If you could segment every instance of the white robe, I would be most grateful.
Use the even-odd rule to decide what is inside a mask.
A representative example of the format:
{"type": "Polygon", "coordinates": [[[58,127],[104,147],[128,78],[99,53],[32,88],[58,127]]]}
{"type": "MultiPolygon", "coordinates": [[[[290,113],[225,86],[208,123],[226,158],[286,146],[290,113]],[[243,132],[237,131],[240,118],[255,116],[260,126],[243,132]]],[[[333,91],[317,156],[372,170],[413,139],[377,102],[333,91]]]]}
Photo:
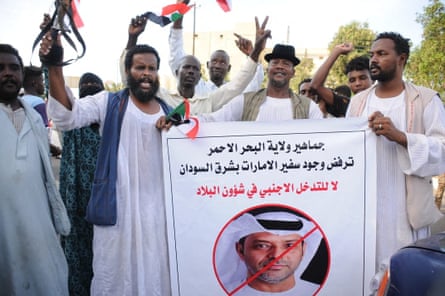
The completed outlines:
{"type": "MultiPolygon", "coordinates": [[[[36,112],[34,116],[25,117],[25,111],[20,109],[13,112],[23,112],[24,123],[19,133],[4,110],[5,107],[0,105],[0,135],[1,139],[0,146],[0,285],[0,295],[6,295],[59,296],[68,295],[68,267],[52,218],[45,182],[43,162],[38,148],[39,134],[33,131],[32,125],[41,130],[40,136],[45,136],[44,126],[40,117],[36,112]],[[35,118],[34,122],[29,118],[35,118]]],[[[28,112],[35,112],[31,108],[28,112]]],[[[46,141],[46,138],[39,140],[46,141]]]]}
{"type": "MultiPolygon", "coordinates": [[[[92,295],[118,295],[165,296],[171,294],[169,277],[165,212],[162,167],[161,135],[155,126],[156,120],[163,114],[162,109],[156,114],[151,115],[144,113],[135,106],[130,99],[122,124],[118,154],[117,207],[117,224],[113,226],[95,226],[93,244],[93,269],[94,275],[91,288],[92,295]]],[[[58,128],[69,129],[87,125],[98,119],[103,123],[105,116],[108,93],[102,92],[94,97],[88,97],[76,101],[71,112],[67,111],[59,104],[52,99],[49,108],[53,120],[58,128]]]]}
{"type": "MultiPolygon", "coordinates": [[[[362,116],[368,116],[377,111],[383,112],[384,116],[390,117],[395,127],[400,130],[405,132],[408,140],[408,145],[407,149],[383,136],[377,137],[377,209],[376,268],[381,264],[388,261],[391,255],[401,248],[429,235],[429,228],[425,227],[416,231],[410,225],[407,215],[405,174],[411,174],[423,176],[433,175],[439,164],[426,161],[438,157],[441,143],[433,140],[425,141],[425,135],[410,134],[406,133],[406,111],[405,92],[396,97],[381,99],[376,97],[373,90],[368,99],[362,116]],[[435,157],[418,157],[420,153],[425,156],[435,154],[435,157]]],[[[442,103],[436,95],[424,110],[424,123],[426,132],[434,125],[445,135],[445,117],[442,103]]],[[[442,156],[442,167],[445,161],[442,156]]]]}

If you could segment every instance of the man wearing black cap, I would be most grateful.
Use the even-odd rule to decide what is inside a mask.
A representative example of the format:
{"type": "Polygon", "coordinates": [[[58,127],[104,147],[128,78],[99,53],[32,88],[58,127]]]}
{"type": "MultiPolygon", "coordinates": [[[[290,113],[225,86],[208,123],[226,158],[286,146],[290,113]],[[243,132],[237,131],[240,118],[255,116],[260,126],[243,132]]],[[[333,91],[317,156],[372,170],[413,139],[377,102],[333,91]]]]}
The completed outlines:
{"type": "Polygon", "coordinates": [[[300,61],[295,55],[294,47],[290,45],[277,44],[273,49],[272,53],[266,54],[265,59],[268,63],[267,71],[268,81],[267,88],[254,92],[246,93],[236,97],[221,109],[215,112],[201,115],[199,120],[206,121],[269,121],[312,118],[310,119],[316,119],[323,118],[323,115],[316,103],[306,97],[297,95],[290,89],[289,84],[290,80],[294,77],[295,71],[294,67],[298,65],[300,61]]]}

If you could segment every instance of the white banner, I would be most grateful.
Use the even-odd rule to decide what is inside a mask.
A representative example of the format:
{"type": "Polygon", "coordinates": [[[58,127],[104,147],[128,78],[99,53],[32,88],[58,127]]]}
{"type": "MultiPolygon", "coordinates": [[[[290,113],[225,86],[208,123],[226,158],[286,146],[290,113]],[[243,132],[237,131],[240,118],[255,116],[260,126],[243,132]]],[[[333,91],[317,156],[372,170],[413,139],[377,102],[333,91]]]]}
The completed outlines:
{"type": "MultiPolygon", "coordinates": [[[[164,169],[168,230],[171,277],[173,295],[187,296],[192,295],[255,295],[254,290],[277,291],[278,283],[266,285],[267,280],[262,279],[262,274],[277,275],[291,269],[293,273],[279,289],[289,294],[274,292],[270,295],[295,295],[296,290],[301,295],[368,295],[370,278],[374,275],[375,247],[375,176],[375,137],[367,128],[367,119],[324,119],[320,120],[299,120],[268,123],[260,122],[244,122],[202,123],[196,140],[187,138],[175,127],[163,135],[164,147],[164,169]],[[252,258],[247,254],[248,234],[266,232],[278,225],[263,225],[263,218],[277,212],[281,215],[289,216],[287,235],[296,227],[299,239],[288,246],[288,250],[282,252],[253,272],[249,265],[252,258]],[[293,263],[281,263],[300,247],[299,262],[293,263]],[[294,264],[296,269],[289,268],[294,264]]],[[[271,249],[274,243],[260,244],[262,249],[266,246],[271,249]]]]}

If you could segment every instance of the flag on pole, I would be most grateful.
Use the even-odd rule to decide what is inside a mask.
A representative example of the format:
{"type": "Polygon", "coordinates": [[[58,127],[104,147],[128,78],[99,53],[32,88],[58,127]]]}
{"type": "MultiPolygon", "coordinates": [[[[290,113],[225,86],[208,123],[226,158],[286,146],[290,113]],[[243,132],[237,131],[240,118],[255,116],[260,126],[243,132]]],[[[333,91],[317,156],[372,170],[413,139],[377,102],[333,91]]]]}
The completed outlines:
{"type": "Polygon", "coordinates": [[[172,122],[176,126],[177,126],[179,130],[189,138],[194,139],[199,131],[199,121],[197,117],[190,116],[190,105],[188,100],[184,98],[184,101],[180,104],[168,114],[166,118],[167,122],[172,122]]]}
{"type": "Polygon", "coordinates": [[[225,12],[227,12],[231,10],[231,5],[232,7],[231,0],[216,0],[216,1],[223,10],[225,12]]]}
{"type": "Polygon", "coordinates": [[[80,4],[80,0],[73,0],[71,3],[71,7],[73,20],[75,24],[76,28],[80,28],[84,26],[84,24],[80,16],[79,11],[80,4]]]}
{"type": "Polygon", "coordinates": [[[164,7],[163,8],[160,16],[152,12],[146,12],[146,13],[142,15],[144,16],[151,21],[163,27],[179,19],[193,7],[193,5],[189,6],[183,3],[178,3],[176,4],[168,5],[164,7]]]}

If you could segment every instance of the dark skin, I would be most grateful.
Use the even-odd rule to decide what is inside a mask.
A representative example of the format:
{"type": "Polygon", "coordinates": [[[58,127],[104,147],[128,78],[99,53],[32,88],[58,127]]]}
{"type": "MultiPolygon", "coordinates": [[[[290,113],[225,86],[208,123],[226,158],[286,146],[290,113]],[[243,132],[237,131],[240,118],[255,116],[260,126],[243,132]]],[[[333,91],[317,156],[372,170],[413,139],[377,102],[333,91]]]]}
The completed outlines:
{"type": "Polygon", "coordinates": [[[128,38],[126,48],[128,50],[136,46],[139,35],[143,32],[144,32],[147,22],[147,18],[142,16],[137,16],[134,18],[132,18],[128,29],[128,38]]]}
{"type": "MultiPolygon", "coordinates": [[[[126,69],[127,74],[130,74],[135,79],[140,82],[140,88],[147,92],[154,86],[148,81],[158,79],[157,59],[155,55],[151,53],[142,53],[133,55],[132,65],[130,69],[126,69]]],[[[72,106],[65,88],[65,84],[63,72],[63,67],[50,65],[48,68],[49,83],[51,96],[55,98],[70,111],[72,106]]],[[[160,111],[160,107],[156,100],[152,99],[145,101],[141,101],[130,89],[130,98],[135,105],[143,112],[149,114],[154,114],[160,111]]],[[[44,37],[40,45],[39,55],[44,56],[48,55],[53,45],[53,40],[50,33],[47,33],[44,37]]],[[[59,46],[61,46],[61,40],[59,34],[56,41],[59,46]]]]}
{"type": "MultiPolygon", "coordinates": [[[[384,99],[399,95],[404,90],[403,75],[403,70],[407,60],[407,56],[403,53],[399,55],[394,48],[395,46],[393,41],[389,39],[379,39],[372,44],[370,52],[370,62],[371,78],[376,79],[378,83],[375,91],[377,96],[384,99]]],[[[393,141],[406,148],[407,146],[407,139],[405,133],[396,128],[390,118],[385,116],[380,111],[376,111],[368,117],[368,126],[379,136],[385,136],[388,140],[393,141]]]]}
{"type": "Polygon", "coordinates": [[[198,83],[201,76],[200,69],[201,71],[201,65],[199,61],[194,56],[190,55],[183,58],[179,67],[176,71],[176,75],[178,78],[178,87],[177,87],[179,94],[185,98],[192,98],[194,95],[195,87],[198,83]]]}
{"type": "MultiPolygon", "coordinates": [[[[229,72],[231,68],[230,62],[230,58],[226,52],[222,50],[215,50],[211,55],[210,60],[206,62],[206,64],[209,74],[210,79],[216,86],[220,87],[224,82],[225,78],[229,72]]],[[[235,43],[236,45],[245,55],[250,56],[254,47],[251,41],[245,38],[238,34],[234,33],[236,38],[235,43]]],[[[268,21],[268,17],[267,16],[261,27],[257,23],[256,40],[264,33],[266,25],[268,21]]],[[[182,29],[183,17],[181,17],[173,23],[173,29],[182,29]]],[[[183,3],[187,5],[191,2],[188,0],[177,0],[177,3],[183,3]]]]}
{"type": "MultiPolygon", "coordinates": [[[[268,20],[268,16],[260,27],[258,19],[259,18],[255,17],[256,27],[257,28],[256,33],[256,37],[255,46],[253,46],[250,52],[250,57],[253,61],[258,62],[259,56],[264,49],[268,38],[271,38],[271,31],[265,29],[268,20]]],[[[168,130],[172,126],[172,122],[167,123],[165,115],[163,116],[156,122],[156,127],[159,129],[164,129],[168,130]]],[[[250,49],[251,44],[245,39],[240,36],[243,39],[241,47],[245,48],[250,49]]]]}
{"type": "Polygon", "coordinates": [[[20,102],[17,97],[22,86],[23,78],[23,69],[18,59],[15,55],[7,53],[0,53],[0,102],[10,106],[14,110],[18,110],[21,106],[20,102]]]}

